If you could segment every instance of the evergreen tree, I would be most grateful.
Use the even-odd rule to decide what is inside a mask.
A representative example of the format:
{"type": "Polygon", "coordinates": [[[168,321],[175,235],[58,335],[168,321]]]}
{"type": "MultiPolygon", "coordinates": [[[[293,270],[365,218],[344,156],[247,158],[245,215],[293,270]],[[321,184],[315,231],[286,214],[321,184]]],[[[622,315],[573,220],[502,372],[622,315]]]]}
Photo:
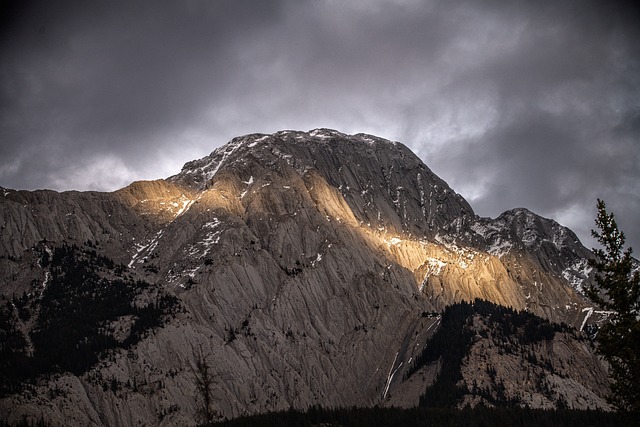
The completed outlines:
{"type": "Polygon", "coordinates": [[[611,365],[612,389],[610,400],[612,404],[620,410],[636,416],[640,415],[640,272],[634,270],[634,261],[631,248],[624,249],[625,237],[623,232],[618,229],[613,213],[607,213],[605,203],[598,199],[596,224],[599,231],[592,230],[592,235],[602,245],[602,249],[594,249],[595,259],[591,260],[591,265],[597,272],[595,285],[588,289],[588,294],[591,299],[602,307],[613,312],[610,320],[598,332],[599,351],[611,365]]]}

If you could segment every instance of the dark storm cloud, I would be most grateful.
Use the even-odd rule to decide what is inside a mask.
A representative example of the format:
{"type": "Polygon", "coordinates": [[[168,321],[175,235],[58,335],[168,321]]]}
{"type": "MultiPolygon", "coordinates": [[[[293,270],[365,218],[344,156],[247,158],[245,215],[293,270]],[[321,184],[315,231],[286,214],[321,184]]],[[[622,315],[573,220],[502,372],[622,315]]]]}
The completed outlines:
{"type": "Polygon", "coordinates": [[[635,247],[640,244],[636,215],[640,208],[640,54],[637,7],[621,2],[571,1],[456,1],[380,0],[343,2],[334,0],[281,1],[90,2],[17,2],[3,6],[0,49],[0,185],[22,188],[114,189],[135,179],[164,177],[178,171],[182,163],[204,155],[236,135],[257,131],[270,132],[285,128],[333,127],[345,132],[367,132],[404,142],[417,152],[431,168],[467,198],[479,214],[491,216],[520,205],[574,228],[584,240],[592,226],[596,196],[607,200],[635,247]]]}
{"type": "MultiPolygon", "coordinates": [[[[13,19],[6,19],[2,49],[0,98],[2,102],[3,164],[1,170],[18,171],[27,187],[52,185],[44,179],[47,173],[60,174],[57,169],[88,161],[92,163],[106,157],[139,157],[141,161],[125,164],[130,167],[143,163],[142,157],[156,150],[171,149],[155,142],[165,134],[173,136],[176,145],[181,130],[187,128],[211,100],[219,96],[235,73],[235,44],[259,31],[264,22],[272,22],[277,3],[251,2],[228,1],[211,3],[197,2],[166,2],[159,8],[156,2],[122,2],[116,7],[106,7],[109,2],[54,2],[28,3],[13,10],[13,19]],[[43,149],[48,158],[38,158],[43,149]],[[42,175],[30,180],[33,173],[42,175]]],[[[65,184],[86,187],[86,183],[69,181],[65,184]]]]}
{"type": "Polygon", "coordinates": [[[553,5],[515,15],[522,20],[515,49],[505,52],[484,52],[489,56],[496,55],[488,61],[482,59],[464,70],[464,79],[473,87],[486,85],[494,88],[497,117],[482,133],[470,138],[453,136],[447,148],[434,153],[434,169],[444,175],[449,168],[455,171],[465,170],[464,174],[455,172],[450,182],[463,193],[467,192],[479,214],[494,215],[513,206],[524,206],[571,226],[584,238],[592,226],[594,200],[599,197],[609,200],[611,208],[616,211],[632,242],[640,242],[636,217],[640,203],[637,183],[640,173],[638,129],[633,127],[640,103],[638,36],[634,24],[638,9],[621,8],[617,5],[560,2],[560,7],[553,5]]]}

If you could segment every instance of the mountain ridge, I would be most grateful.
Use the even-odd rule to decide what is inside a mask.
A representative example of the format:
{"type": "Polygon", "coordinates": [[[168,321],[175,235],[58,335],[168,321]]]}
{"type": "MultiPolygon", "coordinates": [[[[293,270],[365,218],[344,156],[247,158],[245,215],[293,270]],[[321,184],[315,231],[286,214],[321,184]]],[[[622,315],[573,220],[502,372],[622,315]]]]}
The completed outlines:
{"type": "MultiPolygon", "coordinates": [[[[212,386],[218,413],[228,417],[293,407],[371,405],[381,404],[403,387],[402,375],[438,327],[439,317],[424,314],[439,312],[452,304],[479,298],[583,329],[587,323],[601,321],[604,315],[579,292],[593,277],[585,262],[591,254],[569,229],[522,209],[509,210],[495,219],[479,218],[468,204],[404,145],[365,134],[347,135],[323,128],[307,132],[287,131],[238,137],[203,158],[186,163],[181,172],[164,180],[139,181],[112,193],[3,191],[0,200],[0,263],[1,291],[10,309],[7,322],[21,331],[29,343],[30,323],[22,319],[19,308],[37,320],[53,267],[43,262],[49,252],[69,243],[114,261],[108,277],[124,277],[149,283],[135,299],[146,304],[164,294],[179,301],[178,311],[162,314],[164,321],[130,349],[116,347],[84,374],[73,375],[57,372],[37,386],[38,403],[23,393],[7,395],[0,403],[4,417],[43,413],[51,421],[71,416],[81,424],[192,423],[197,403],[192,375],[196,350],[204,352],[220,376],[212,386]],[[92,416],[88,419],[64,405],[77,398],[92,416]],[[44,397],[66,380],[72,384],[64,396],[44,397]],[[126,383],[162,385],[154,396],[126,383]],[[123,414],[117,408],[130,400],[135,403],[123,414]]],[[[130,318],[104,319],[117,330],[114,340],[133,326],[140,314],[130,318]]],[[[589,390],[591,401],[606,409],[602,390],[589,390]]],[[[581,384],[595,384],[585,372],[581,384]]],[[[575,395],[571,405],[581,405],[575,395]]]]}

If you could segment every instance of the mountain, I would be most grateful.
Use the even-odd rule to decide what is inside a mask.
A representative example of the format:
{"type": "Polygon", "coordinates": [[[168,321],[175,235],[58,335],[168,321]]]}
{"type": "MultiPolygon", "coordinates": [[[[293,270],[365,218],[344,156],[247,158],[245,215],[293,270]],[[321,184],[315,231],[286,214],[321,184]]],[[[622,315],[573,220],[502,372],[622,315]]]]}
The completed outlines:
{"type": "Polygon", "coordinates": [[[462,379],[451,387],[464,387],[456,403],[518,404],[535,407],[609,408],[604,399],[608,389],[606,370],[583,331],[607,316],[584,297],[582,290],[594,278],[586,262],[592,255],[569,229],[524,209],[509,210],[495,219],[477,217],[469,205],[404,145],[366,134],[348,135],[325,128],[308,132],[286,131],[237,137],[204,158],[187,163],[178,174],[164,180],[136,182],[112,193],[0,190],[1,366],[3,381],[0,416],[13,423],[25,416],[61,424],[92,425],[190,425],[202,405],[196,384],[202,362],[214,372],[211,382],[212,408],[218,416],[230,417],[291,408],[417,404],[442,380],[443,362],[453,359],[462,379]],[[470,336],[455,358],[441,334],[470,336]],[[467,307],[461,324],[448,320],[451,307],[467,307]],[[470,312],[466,302],[476,301],[471,307],[493,306],[470,312]]]}

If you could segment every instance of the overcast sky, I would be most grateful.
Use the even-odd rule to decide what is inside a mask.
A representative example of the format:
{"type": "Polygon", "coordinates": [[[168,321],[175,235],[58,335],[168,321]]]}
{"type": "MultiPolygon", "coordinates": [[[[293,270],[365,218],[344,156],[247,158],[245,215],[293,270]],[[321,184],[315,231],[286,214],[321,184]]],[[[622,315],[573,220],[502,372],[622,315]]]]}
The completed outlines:
{"type": "Polygon", "coordinates": [[[204,156],[237,135],[286,129],[307,130],[323,126],[347,133],[366,132],[407,144],[427,165],[467,199],[478,214],[493,217],[510,208],[523,206],[572,228],[589,248],[597,197],[603,198],[640,254],[640,44],[638,7],[619,1],[451,1],[389,0],[177,1],[19,1],[0,4],[0,186],[21,189],[115,190],[135,180],[163,178],[178,172],[186,161],[204,156]]]}

